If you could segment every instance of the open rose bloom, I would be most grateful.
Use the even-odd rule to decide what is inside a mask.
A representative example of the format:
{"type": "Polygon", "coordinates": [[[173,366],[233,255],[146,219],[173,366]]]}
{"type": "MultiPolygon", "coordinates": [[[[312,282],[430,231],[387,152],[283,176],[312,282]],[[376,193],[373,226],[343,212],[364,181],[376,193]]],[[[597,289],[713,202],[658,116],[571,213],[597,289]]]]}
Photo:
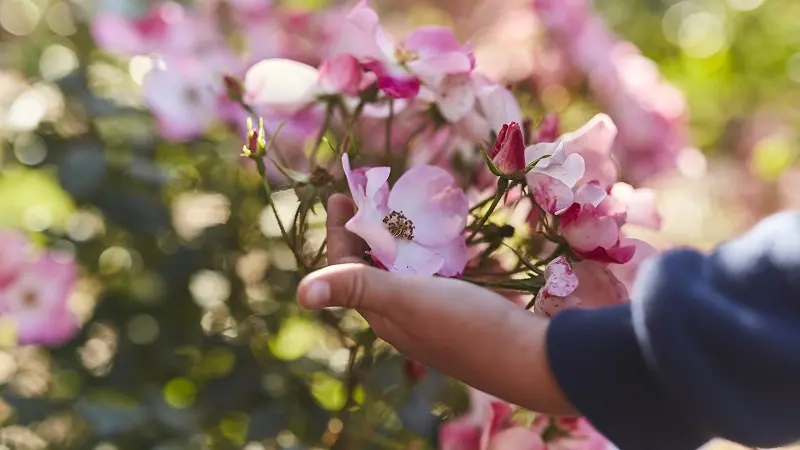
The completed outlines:
{"type": "MultiPolygon", "coordinates": [[[[683,103],[669,95],[672,91],[632,50],[618,51],[617,40],[590,15],[582,0],[536,0],[535,8],[566,54],[581,71],[594,74],[590,86],[606,109],[567,125],[553,112],[530,118],[531,105],[520,104],[511,86],[480,73],[471,43],[460,41],[453,30],[431,25],[394,34],[367,0],[354,1],[348,8],[317,13],[291,12],[276,4],[241,0],[227,2],[233,32],[244,41],[244,51],[227,40],[218,14],[167,3],[134,20],[102,15],[92,27],[97,41],[109,51],[124,55],[154,55],[158,62],[144,80],[144,96],[161,135],[172,140],[191,140],[221,122],[245,136],[243,155],[265,181],[267,195],[291,189],[302,204],[293,217],[268,207],[265,221],[275,221],[300,270],[315,270],[325,258],[325,242],[312,249],[306,235],[312,211],[336,191],[351,196],[356,213],[344,226],[365,243],[364,261],[396,274],[458,278],[494,289],[531,313],[550,318],[567,308],[598,308],[627,301],[641,264],[659,251],[636,236],[635,231],[658,230],[661,223],[654,192],[635,183],[668,168],[682,140],[683,103]],[[662,99],[672,100],[672,110],[657,109],[647,101],[648,89],[633,85],[622,69],[632,67],[648,73],[646,86],[662,99]],[[241,129],[247,118],[262,119],[259,129],[241,129]],[[639,116],[647,137],[636,131],[639,116]]],[[[605,449],[609,445],[585,420],[542,417],[524,422],[511,405],[473,391],[471,412],[442,425],[440,448],[444,450],[476,450],[605,449]]],[[[0,263],[0,292],[9,316],[33,330],[45,323],[67,324],[63,297],[75,273],[47,258],[22,264],[12,242],[0,263]],[[24,276],[8,272],[12,267],[30,265],[24,276]],[[52,273],[44,283],[32,282],[43,273],[52,273]]],[[[417,383],[426,376],[423,368],[409,362],[405,366],[406,377],[417,383]]],[[[59,340],[32,330],[26,340],[43,342],[59,340]]],[[[53,334],[66,335],[51,325],[53,334]]]]}

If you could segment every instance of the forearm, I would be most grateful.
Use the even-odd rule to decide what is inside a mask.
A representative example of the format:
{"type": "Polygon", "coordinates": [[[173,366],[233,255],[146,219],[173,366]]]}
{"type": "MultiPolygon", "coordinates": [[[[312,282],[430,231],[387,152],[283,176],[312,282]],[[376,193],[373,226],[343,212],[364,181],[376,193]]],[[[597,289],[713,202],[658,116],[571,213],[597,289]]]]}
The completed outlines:
{"type": "Polygon", "coordinates": [[[429,305],[425,320],[409,315],[407,326],[420,336],[414,348],[404,349],[422,362],[478,389],[513,403],[536,411],[557,414],[575,414],[574,410],[561,391],[552,373],[548,362],[545,341],[548,321],[514,305],[503,298],[488,291],[476,296],[476,290],[462,281],[442,280],[453,294],[444,300],[437,299],[437,305],[429,305]]]}

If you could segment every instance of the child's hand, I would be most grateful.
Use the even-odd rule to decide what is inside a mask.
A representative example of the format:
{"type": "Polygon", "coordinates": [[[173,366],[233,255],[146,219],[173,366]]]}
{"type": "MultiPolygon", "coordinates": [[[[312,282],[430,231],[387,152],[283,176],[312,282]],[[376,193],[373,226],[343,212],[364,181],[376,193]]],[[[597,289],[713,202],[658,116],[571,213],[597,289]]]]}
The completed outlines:
{"type": "Polygon", "coordinates": [[[334,195],[329,200],[327,230],[329,267],[316,271],[303,280],[298,289],[298,297],[302,305],[310,309],[329,307],[354,308],[367,320],[376,334],[407,356],[457,378],[476,388],[522,406],[543,412],[568,414],[574,412],[558,387],[550,371],[546,353],[545,339],[548,321],[517,306],[491,291],[454,279],[398,275],[367,266],[361,258],[366,248],[364,242],[346,230],[344,225],[354,214],[353,203],[345,195],[334,195]]]}

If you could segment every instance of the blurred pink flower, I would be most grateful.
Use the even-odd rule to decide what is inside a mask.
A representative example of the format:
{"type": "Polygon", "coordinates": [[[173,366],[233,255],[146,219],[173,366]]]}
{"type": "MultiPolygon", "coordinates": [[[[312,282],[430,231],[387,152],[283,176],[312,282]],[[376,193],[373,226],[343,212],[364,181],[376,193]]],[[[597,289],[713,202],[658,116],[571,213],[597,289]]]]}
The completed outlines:
{"type": "Polygon", "coordinates": [[[577,154],[566,154],[564,143],[540,143],[527,147],[525,154],[525,163],[530,164],[535,161],[539,160],[526,176],[528,185],[536,202],[546,211],[552,214],[560,214],[565,211],[573,204],[573,188],[583,176],[585,171],[585,164],[583,158],[577,154]]]}
{"type": "Polygon", "coordinates": [[[411,98],[417,96],[422,81],[431,86],[438,86],[446,76],[470,72],[474,66],[474,58],[471,51],[460,45],[450,29],[439,27],[424,27],[417,30],[399,43],[395,45],[386,34],[380,24],[377,14],[369,5],[367,0],[362,0],[347,14],[337,41],[332,50],[333,54],[344,53],[351,54],[360,61],[365,68],[376,74],[378,87],[390,98],[411,98]]]}
{"type": "Polygon", "coordinates": [[[610,306],[628,300],[628,292],[626,288],[614,275],[606,265],[593,261],[584,260],[576,263],[571,266],[564,257],[560,256],[548,264],[545,273],[546,280],[545,285],[537,294],[534,304],[534,313],[547,317],[551,317],[566,308],[587,307],[592,308],[610,306]]]}
{"type": "Polygon", "coordinates": [[[0,289],[3,289],[7,284],[11,282],[31,256],[29,246],[25,236],[18,232],[7,230],[0,230],[0,289]]]}
{"type": "Polygon", "coordinates": [[[472,388],[468,388],[471,400],[471,410],[463,416],[445,423],[440,427],[439,450],[547,450],[545,444],[537,431],[511,423],[512,408],[509,404],[472,388]]]}
{"type": "Polygon", "coordinates": [[[79,324],[76,317],[69,309],[68,302],[76,277],[76,267],[73,261],[63,261],[50,253],[45,253],[22,263],[18,268],[18,272],[0,288],[0,317],[14,326],[17,334],[17,340],[20,345],[59,345],[71,339],[79,330],[79,324]]]}
{"type": "Polygon", "coordinates": [[[489,156],[494,164],[500,172],[506,175],[510,175],[522,171],[525,167],[525,147],[522,130],[517,122],[513,122],[503,126],[489,156]]]}
{"type": "Polygon", "coordinates": [[[170,47],[169,42],[177,37],[174,31],[177,25],[186,18],[184,9],[180,4],[173,2],[165,2],[155,6],[144,15],[140,17],[129,19],[116,14],[103,12],[94,17],[91,26],[92,36],[99,47],[109,52],[132,56],[137,54],[158,53],[166,47],[170,47]]]}
{"type": "Polygon", "coordinates": [[[143,93],[145,102],[155,116],[160,134],[167,139],[181,141],[194,138],[204,133],[208,127],[218,119],[222,103],[228,101],[220,79],[208,75],[202,66],[194,66],[191,76],[176,67],[157,68],[150,71],[143,82],[143,93]]]}
{"type": "Polygon", "coordinates": [[[656,193],[652,189],[636,188],[626,183],[619,182],[614,184],[609,191],[608,200],[618,204],[617,208],[624,209],[626,223],[656,230],[661,228],[662,217],[658,209],[656,199],[656,193]]]}
{"type": "Polygon", "coordinates": [[[346,153],[341,160],[354,201],[358,209],[357,213],[346,225],[347,229],[363,238],[370,247],[370,253],[382,266],[394,272],[428,275],[456,276],[462,273],[467,261],[465,239],[462,234],[468,212],[467,198],[463,191],[453,186],[454,180],[450,174],[438,167],[422,165],[411,168],[400,177],[391,190],[387,184],[390,168],[382,167],[351,169],[348,157],[346,153]]]}
{"type": "Polygon", "coordinates": [[[590,89],[619,127],[619,137],[615,144],[615,151],[625,177],[637,183],[676,167],[678,154],[689,145],[686,133],[687,107],[683,94],[663,79],[655,63],[642,55],[633,44],[619,40],[592,9],[587,0],[534,0],[533,5],[556,43],[588,80],[590,89]]]}

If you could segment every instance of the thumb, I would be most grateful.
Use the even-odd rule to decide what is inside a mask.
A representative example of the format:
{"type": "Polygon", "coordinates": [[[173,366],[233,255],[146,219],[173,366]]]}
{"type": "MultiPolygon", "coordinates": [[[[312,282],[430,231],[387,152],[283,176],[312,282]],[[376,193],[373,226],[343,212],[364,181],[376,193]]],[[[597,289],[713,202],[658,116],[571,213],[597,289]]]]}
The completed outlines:
{"type": "Polygon", "coordinates": [[[329,307],[342,307],[363,310],[381,310],[384,304],[391,303],[390,297],[407,282],[403,276],[394,274],[362,264],[342,264],[326,267],[310,274],[302,280],[298,288],[298,299],[305,308],[314,310],[329,307]]]}

